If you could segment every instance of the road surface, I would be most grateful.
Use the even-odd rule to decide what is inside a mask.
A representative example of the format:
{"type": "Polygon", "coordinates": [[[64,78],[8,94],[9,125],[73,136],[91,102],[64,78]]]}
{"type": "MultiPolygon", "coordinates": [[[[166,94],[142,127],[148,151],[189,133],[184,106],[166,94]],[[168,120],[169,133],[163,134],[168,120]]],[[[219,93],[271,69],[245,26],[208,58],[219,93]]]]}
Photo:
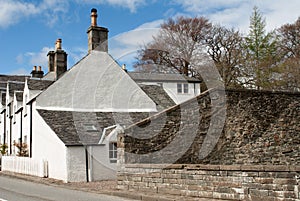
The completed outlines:
{"type": "Polygon", "coordinates": [[[3,176],[0,176],[0,201],[133,201],[133,200],[106,195],[100,194],[91,193],[80,191],[72,190],[54,186],[51,186],[22,180],[3,176]]]}

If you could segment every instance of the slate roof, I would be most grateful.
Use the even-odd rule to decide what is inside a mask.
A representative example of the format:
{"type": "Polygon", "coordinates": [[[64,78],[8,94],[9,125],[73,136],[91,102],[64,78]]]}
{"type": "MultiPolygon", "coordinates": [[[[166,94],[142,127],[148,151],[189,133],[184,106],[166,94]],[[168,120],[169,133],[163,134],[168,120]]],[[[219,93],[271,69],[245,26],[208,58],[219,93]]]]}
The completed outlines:
{"type": "Polygon", "coordinates": [[[202,82],[198,79],[193,77],[189,77],[185,75],[181,74],[172,73],[166,74],[168,73],[152,73],[134,72],[128,72],[128,74],[133,80],[137,82],[141,81],[156,82],[180,82],[178,81],[185,82],[190,82],[199,83],[202,82]]]}
{"type": "Polygon", "coordinates": [[[123,71],[115,60],[106,52],[104,52],[93,50],[89,54],[76,64],[55,82],[38,96],[36,102],[38,107],[50,110],[55,109],[78,111],[96,111],[109,112],[124,111],[155,112],[156,108],[155,104],[128,75],[127,73],[123,71]]]}
{"type": "Polygon", "coordinates": [[[149,113],[123,113],[101,112],[81,112],[61,111],[41,110],[37,110],[41,116],[50,127],[57,135],[62,142],[67,146],[72,146],[90,144],[97,144],[101,138],[103,129],[106,127],[118,124],[125,126],[127,126],[139,121],[149,116],[149,113]],[[93,125],[98,130],[94,131],[87,131],[86,126],[88,125],[93,125]]]}
{"type": "Polygon", "coordinates": [[[25,83],[23,82],[18,82],[10,81],[8,82],[9,88],[9,95],[13,97],[15,91],[23,91],[24,89],[25,83]]]}
{"type": "Polygon", "coordinates": [[[4,83],[3,82],[7,83],[9,81],[14,81],[25,82],[25,79],[30,77],[31,76],[21,75],[1,75],[0,73],[0,83],[4,83]]]}
{"type": "Polygon", "coordinates": [[[48,88],[50,85],[54,83],[54,81],[46,80],[30,79],[28,79],[27,82],[29,90],[38,90],[42,91],[48,88]]]}
{"type": "Polygon", "coordinates": [[[165,91],[162,86],[156,85],[146,85],[140,84],[141,89],[155,102],[158,111],[162,111],[163,110],[171,107],[175,105],[177,104],[169,97],[169,96],[165,91]]]}

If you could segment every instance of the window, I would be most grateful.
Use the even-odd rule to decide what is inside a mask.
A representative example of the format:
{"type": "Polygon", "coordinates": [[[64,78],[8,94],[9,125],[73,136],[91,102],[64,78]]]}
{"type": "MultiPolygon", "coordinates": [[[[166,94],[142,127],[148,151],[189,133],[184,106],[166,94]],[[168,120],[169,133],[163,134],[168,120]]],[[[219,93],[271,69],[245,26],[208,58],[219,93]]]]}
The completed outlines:
{"type": "Polygon", "coordinates": [[[116,163],[117,161],[117,143],[115,142],[110,142],[109,145],[109,158],[111,163],[116,163]]]}
{"type": "Polygon", "coordinates": [[[177,93],[182,93],[182,84],[179,84],[178,82],[177,87],[177,93]]]}
{"type": "Polygon", "coordinates": [[[182,93],[188,94],[188,84],[183,84],[184,88],[184,92],[182,93]]]}
{"type": "Polygon", "coordinates": [[[25,135],[24,138],[24,143],[27,144],[27,135],[25,135]]]}
{"type": "Polygon", "coordinates": [[[189,92],[189,87],[187,83],[178,83],[177,86],[177,93],[182,94],[188,94],[189,92]]]}
{"type": "Polygon", "coordinates": [[[86,131],[90,132],[94,132],[98,131],[96,127],[94,125],[90,124],[85,124],[84,126],[86,131]]]}

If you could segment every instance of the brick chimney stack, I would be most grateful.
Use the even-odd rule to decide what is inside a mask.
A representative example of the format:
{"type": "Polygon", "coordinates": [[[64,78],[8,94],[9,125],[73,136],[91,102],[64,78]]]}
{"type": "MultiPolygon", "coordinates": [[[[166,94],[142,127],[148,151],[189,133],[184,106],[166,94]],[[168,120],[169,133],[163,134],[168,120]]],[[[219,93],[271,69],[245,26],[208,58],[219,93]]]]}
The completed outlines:
{"type": "Polygon", "coordinates": [[[40,65],[37,69],[37,66],[34,66],[32,71],[31,74],[33,78],[43,78],[44,74],[44,71],[43,73],[42,69],[40,65]]]}
{"type": "Polygon", "coordinates": [[[48,55],[48,67],[49,73],[54,72],[55,74],[55,80],[59,79],[60,76],[67,71],[67,53],[63,50],[62,49],[62,39],[57,39],[55,45],[55,51],[49,51],[47,57],[48,55]]]}
{"type": "Polygon", "coordinates": [[[88,37],[88,50],[89,54],[94,49],[99,51],[108,52],[108,29],[103,27],[99,27],[97,24],[97,19],[98,15],[97,13],[97,9],[93,8],[91,11],[91,25],[88,29],[87,31],[88,37]]]}

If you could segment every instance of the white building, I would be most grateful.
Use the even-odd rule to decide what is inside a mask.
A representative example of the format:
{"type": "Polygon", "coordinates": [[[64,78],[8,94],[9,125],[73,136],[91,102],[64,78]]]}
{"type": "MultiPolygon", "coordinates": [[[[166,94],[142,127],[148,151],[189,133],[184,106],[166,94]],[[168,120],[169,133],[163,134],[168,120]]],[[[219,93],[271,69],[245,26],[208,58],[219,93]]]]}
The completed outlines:
{"type": "Polygon", "coordinates": [[[48,72],[44,77],[41,68],[34,67],[31,78],[26,79],[24,83],[8,83],[3,93],[6,99],[2,103],[0,126],[2,138],[0,141],[8,145],[8,155],[19,155],[15,145],[16,143],[28,145],[20,149],[27,149],[28,158],[24,167],[29,164],[29,173],[20,168],[16,170],[11,166],[21,157],[3,157],[3,169],[53,178],[69,182],[112,179],[116,178],[117,155],[116,142],[116,137],[119,130],[145,118],[152,114],[182,102],[199,94],[200,90],[199,80],[175,74],[169,75],[126,73],[108,53],[107,39],[108,29],[97,26],[97,9],[91,9],[91,25],[88,30],[88,54],[67,71],[67,54],[62,48],[61,39],[56,40],[55,51],[48,52],[48,72]]]}
{"type": "Polygon", "coordinates": [[[131,78],[135,81],[140,85],[156,85],[161,86],[172,100],[177,104],[179,104],[200,94],[201,93],[200,86],[201,81],[198,79],[193,77],[189,77],[182,74],[178,74],[172,73],[174,74],[158,73],[152,73],[132,72],[128,72],[131,78]]]}

